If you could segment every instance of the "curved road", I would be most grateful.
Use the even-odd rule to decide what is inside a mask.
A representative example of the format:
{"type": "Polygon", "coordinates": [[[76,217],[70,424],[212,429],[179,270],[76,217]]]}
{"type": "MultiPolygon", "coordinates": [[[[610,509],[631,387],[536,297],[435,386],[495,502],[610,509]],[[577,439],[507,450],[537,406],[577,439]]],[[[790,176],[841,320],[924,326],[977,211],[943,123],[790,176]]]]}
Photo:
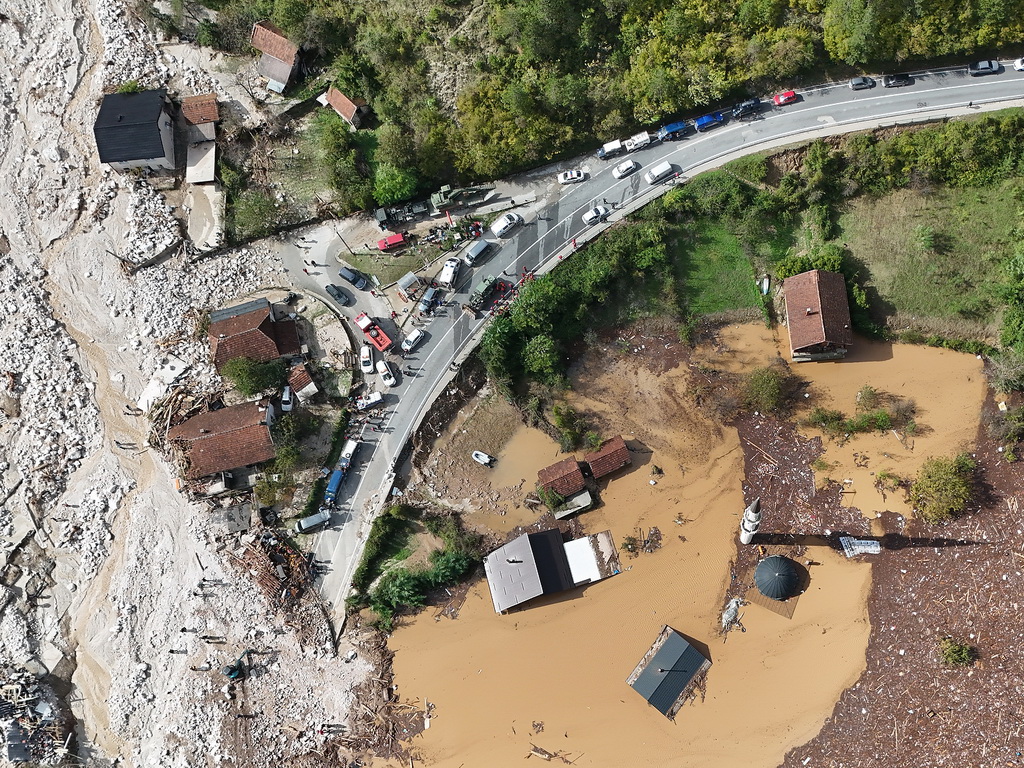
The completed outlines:
{"type": "MultiPolygon", "coordinates": [[[[730,120],[723,126],[673,142],[657,143],[628,155],[642,166],[628,178],[615,180],[610,170],[625,157],[604,161],[585,157],[580,166],[589,174],[582,183],[555,190],[528,209],[520,209],[527,222],[512,232],[484,262],[471,269],[463,267],[459,286],[445,297],[449,305],[466,301],[470,289],[483,275],[520,274],[524,269],[544,274],[572,252],[574,237],[579,246],[616,221],[664,192],[672,180],[652,187],[642,179],[645,171],[662,160],[670,160],[682,176],[691,176],[745,154],[828,135],[1004,108],[1024,98],[1024,76],[1005,61],[1002,73],[972,79],[964,67],[915,73],[913,85],[885,90],[880,82],[871,90],[851,91],[845,83],[824,85],[799,92],[798,102],[782,107],[766,104],[761,114],[750,120],[730,120]],[[614,211],[607,224],[585,227],[580,214],[603,201],[614,211]]],[[[418,348],[395,368],[413,368],[413,375],[400,374],[397,386],[388,391],[371,376],[370,388],[386,392],[386,407],[379,431],[364,431],[352,475],[345,480],[333,526],[316,536],[315,557],[330,564],[318,587],[340,627],[350,580],[374,515],[390,491],[396,459],[428,407],[454,376],[451,363],[461,361],[473,349],[487,320],[486,314],[474,319],[448,305],[423,327],[427,335],[418,348]]],[[[327,282],[344,284],[337,276],[337,255],[343,257],[342,244],[327,224],[282,249],[283,266],[295,277],[296,287],[316,294],[332,305],[322,289],[327,282]],[[317,263],[304,274],[303,260],[317,263]]],[[[384,319],[390,311],[383,300],[344,285],[356,301],[341,312],[347,319],[362,311],[384,319]]]]}

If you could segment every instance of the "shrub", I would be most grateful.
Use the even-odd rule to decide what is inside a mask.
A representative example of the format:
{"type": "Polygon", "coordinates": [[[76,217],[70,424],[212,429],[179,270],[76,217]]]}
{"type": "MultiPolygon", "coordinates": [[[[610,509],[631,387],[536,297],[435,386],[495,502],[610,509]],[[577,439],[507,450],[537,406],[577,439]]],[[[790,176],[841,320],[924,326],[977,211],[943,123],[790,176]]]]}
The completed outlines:
{"type": "Polygon", "coordinates": [[[968,644],[954,639],[950,637],[943,637],[938,641],[939,651],[939,657],[943,664],[953,667],[964,667],[972,665],[976,659],[976,651],[968,644]]]}
{"type": "Polygon", "coordinates": [[[972,497],[972,484],[976,463],[968,454],[961,454],[952,458],[930,458],[925,462],[910,489],[910,500],[922,518],[929,523],[936,524],[947,522],[962,513],[972,497]]]}
{"type": "Polygon", "coordinates": [[[278,222],[278,213],[273,201],[268,195],[258,190],[250,189],[242,192],[238,195],[232,210],[234,235],[237,240],[244,240],[262,238],[273,232],[278,222]]]}
{"type": "Polygon", "coordinates": [[[400,505],[393,505],[374,520],[364,548],[361,560],[352,577],[352,585],[355,590],[362,593],[367,589],[375,577],[381,554],[388,541],[407,530],[409,525],[409,512],[400,505]]]}
{"type": "Polygon", "coordinates": [[[556,511],[562,507],[565,503],[565,498],[557,492],[546,488],[542,486],[538,486],[537,491],[538,495],[543,503],[552,511],[556,511]]]}
{"type": "Polygon", "coordinates": [[[865,385],[861,387],[856,396],[857,409],[861,411],[870,411],[876,409],[880,403],[880,396],[877,390],[869,385],[865,385]]]}
{"type": "Polygon", "coordinates": [[[826,409],[821,407],[815,407],[805,420],[806,425],[819,428],[826,432],[834,434],[843,431],[846,419],[843,413],[837,410],[826,409]]]}
{"type": "Polygon", "coordinates": [[[780,411],[785,403],[788,374],[779,367],[767,367],[753,370],[747,377],[744,388],[744,401],[747,407],[765,413],[780,411]]]}
{"type": "Polygon", "coordinates": [[[138,80],[130,80],[123,83],[116,89],[116,93],[121,94],[132,94],[141,92],[143,89],[138,80]]]}
{"type": "Polygon", "coordinates": [[[282,386],[286,379],[286,369],[283,361],[278,360],[261,363],[249,358],[241,357],[230,360],[221,367],[221,375],[229,381],[235,389],[245,396],[254,396],[266,390],[282,386]]]}

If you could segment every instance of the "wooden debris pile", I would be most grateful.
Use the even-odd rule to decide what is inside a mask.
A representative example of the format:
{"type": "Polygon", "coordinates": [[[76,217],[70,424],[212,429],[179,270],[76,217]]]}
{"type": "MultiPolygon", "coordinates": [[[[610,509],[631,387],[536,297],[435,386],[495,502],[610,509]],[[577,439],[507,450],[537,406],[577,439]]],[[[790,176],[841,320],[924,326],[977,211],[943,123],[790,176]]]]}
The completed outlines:
{"type": "Polygon", "coordinates": [[[179,385],[163,398],[153,405],[150,411],[151,428],[148,440],[150,445],[165,452],[168,448],[166,437],[168,431],[173,427],[196,415],[210,410],[212,405],[222,400],[224,390],[203,394],[194,393],[187,385],[179,385]]]}
{"type": "Polygon", "coordinates": [[[61,763],[68,757],[68,745],[73,734],[70,723],[61,710],[54,694],[47,688],[40,684],[36,677],[25,670],[17,668],[0,668],[0,727],[5,735],[7,758],[13,763],[31,763],[54,765],[61,763]]]}

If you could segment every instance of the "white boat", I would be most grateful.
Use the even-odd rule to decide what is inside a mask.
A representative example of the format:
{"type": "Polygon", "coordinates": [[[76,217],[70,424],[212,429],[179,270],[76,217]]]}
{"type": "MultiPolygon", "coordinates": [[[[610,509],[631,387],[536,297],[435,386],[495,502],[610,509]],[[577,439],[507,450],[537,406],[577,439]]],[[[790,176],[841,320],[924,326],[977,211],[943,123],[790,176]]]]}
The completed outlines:
{"type": "Polygon", "coordinates": [[[762,295],[768,295],[770,288],[770,276],[764,276],[759,282],[759,288],[762,295]]]}
{"type": "Polygon", "coordinates": [[[484,466],[489,466],[496,460],[492,456],[480,451],[473,451],[472,456],[473,460],[484,466]]]}

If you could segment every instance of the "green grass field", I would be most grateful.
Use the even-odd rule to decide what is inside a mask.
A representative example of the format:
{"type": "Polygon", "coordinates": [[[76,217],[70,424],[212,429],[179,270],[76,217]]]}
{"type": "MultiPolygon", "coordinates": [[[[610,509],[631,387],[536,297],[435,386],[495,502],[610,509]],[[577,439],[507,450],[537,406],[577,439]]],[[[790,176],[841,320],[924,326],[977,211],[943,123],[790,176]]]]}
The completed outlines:
{"type": "Polygon", "coordinates": [[[860,198],[853,201],[840,219],[841,236],[855,259],[864,265],[865,285],[877,291],[876,311],[880,320],[897,318],[900,323],[931,319],[976,332],[993,332],[998,324],[1001,303],[1000,292],[1005,280],[1002,264],[1012,251],[1012,230],[1017,220],[1017,206],[1012,193],[1024,185],[1021,179],[982,189],[939,189],[927,195],[905,189],[878,199],[860,198]]]}
{"type": "Polygon", "coordinates": [[[761,306],[752,268],[738,239],[722,221],[698,220],[688,230],[668,242],[685,305],[693,315],[706,315],[761,306]]]}

